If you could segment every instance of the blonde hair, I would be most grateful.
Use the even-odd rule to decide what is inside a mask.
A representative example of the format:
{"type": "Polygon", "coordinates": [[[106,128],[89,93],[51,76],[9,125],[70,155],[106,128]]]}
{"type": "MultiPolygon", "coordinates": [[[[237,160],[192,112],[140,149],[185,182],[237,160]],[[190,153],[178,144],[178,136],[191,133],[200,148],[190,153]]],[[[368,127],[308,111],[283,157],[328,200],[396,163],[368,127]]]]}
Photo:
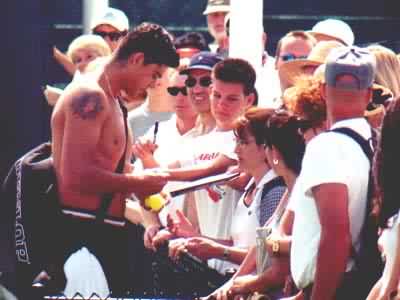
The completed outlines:
{"type": "Polygon", "coordinates": [[[107,56],[111,54],[111,50],[107,43],[104,40],[104,39],[97,35],[88,34],[86,35],[82,35],[74,39],[70,44],[67,51],[67,56],[73,61],[74,54],[79,50],[86,50],[98,52],[99,56],[107,56]]]}
{"type": "Polygon", "coordinates": [[[396,97],[400,96],[400,76],[399,78],[400,70],[400,62],[398,58],[395,53],[391,50],[383,46],[379,45],[372,45],[367,48],[375,56],[376,60],[376,66],[375,83],[379,84],[391,90],[395,98],[396,97]]]}

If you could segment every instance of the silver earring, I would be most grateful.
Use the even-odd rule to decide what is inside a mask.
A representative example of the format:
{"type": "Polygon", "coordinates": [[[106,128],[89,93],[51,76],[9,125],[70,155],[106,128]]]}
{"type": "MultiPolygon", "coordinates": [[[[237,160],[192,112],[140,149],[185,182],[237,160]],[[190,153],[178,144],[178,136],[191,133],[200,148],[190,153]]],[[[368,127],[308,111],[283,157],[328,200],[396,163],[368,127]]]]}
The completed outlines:
{"type": "Polygon", "coordinates": [[[278,165],[279,161],[277,159],[273,159],[273,163],[274,165],[278,165]]]}

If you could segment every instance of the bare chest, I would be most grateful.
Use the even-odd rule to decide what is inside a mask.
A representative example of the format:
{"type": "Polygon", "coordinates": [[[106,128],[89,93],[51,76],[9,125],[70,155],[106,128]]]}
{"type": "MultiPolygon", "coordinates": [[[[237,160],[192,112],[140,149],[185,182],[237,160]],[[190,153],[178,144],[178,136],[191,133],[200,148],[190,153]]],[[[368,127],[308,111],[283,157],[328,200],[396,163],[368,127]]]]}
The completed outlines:
{"type": "Polygon", "coordinates": [[[98,150],[103,157],[111,159],[113,165],[117,164],[124,152],[128,142],[127,137],[125,130],[124,116],[120,108],[117,107],[111,111],[110,116],[105,122],[103,127],[99,141],[98,150]]]}

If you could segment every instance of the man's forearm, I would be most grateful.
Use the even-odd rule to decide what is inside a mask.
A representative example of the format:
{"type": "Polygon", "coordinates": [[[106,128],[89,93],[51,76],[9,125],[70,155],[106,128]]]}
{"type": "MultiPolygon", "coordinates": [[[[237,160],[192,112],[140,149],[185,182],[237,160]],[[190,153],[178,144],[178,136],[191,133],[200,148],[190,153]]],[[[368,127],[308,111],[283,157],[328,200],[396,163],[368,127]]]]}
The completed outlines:
{"type": "Polygon", "coordinates": [[[201,166],[195,166],[188,168],[184,167],[186,168],[169,169],[168,171],[170,175],[169,180],[180,181],[188,181],[195,180],[200,178],[217,174],[218,172],[209,167],[208,163],[207,165],[201,166]]]}
{"type": "Polygon", "coordinates": [[[169,180],[183,181],[187,181],[194,180],[204,177],[210,176],[225,172],[230,165],[234,164],[234,160],[225,159],[224,161],[220,160],[220,162],[216,163],[212,161],[206,164],[197,165],[195,166],[172,169],[167,170],[170,174],[169,180]]]}
{"type": "Polygon", "coordinates": [[[57,62],[61,64],[64,68],[70,75],[74,75],[75,71],[76,71],[76,67],[66,54],[65,54],[59,50],[55,47],[53,49],[54,58],[58,61],[57,62]]]}
{"type": "Polygon", "coordinates": [[[346,269],[346,265],[350,254],[351,242],[350,236],[342,236],[334,234],[321,234],[320,245],[319,245],[315,278],[311,298],[313,300],[329,300],[334,299],[336,291],[340,284],[346,269]],[[341,237],[337,239],[337,241],[335,237],[341,237]]]}
{"type": "Polygon", "coordinates": [[[233,278],[236,278],[237,276],[250,274],[255,270],[256,266],[256,247],[254,246],[249,249],[247,254],[243,261],[240,265],[237,271],[233,276],[233,278]]]}

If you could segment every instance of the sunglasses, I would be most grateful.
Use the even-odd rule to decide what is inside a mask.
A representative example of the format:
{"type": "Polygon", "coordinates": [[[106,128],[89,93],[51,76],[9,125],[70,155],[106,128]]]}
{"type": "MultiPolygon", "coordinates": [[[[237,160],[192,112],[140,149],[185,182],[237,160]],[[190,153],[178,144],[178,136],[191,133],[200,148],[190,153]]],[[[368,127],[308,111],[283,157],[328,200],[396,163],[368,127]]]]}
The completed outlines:
{"type": "Polygon", "coordinates": [[[93,32],[96,36],[97,35],[101,36],[104,40],[107,36],[111,41],[118,41],[121,37],[125,36],[125,33],[123,32],[110,32],[97,31],[93,32]]]}
{"type": "MultiPolygon", "coordinates": [[[[205,87],[209,87],[212,82],[211,77],[209,76],[204,76],[199,79],[199,82],[200,86],[205,87]]],[[[192,88],[193,87],[197,84],[197,79],[193,78],[194,77],[190,77],[186,79],[185,82],[186,87],[192,88]]]]}
{"type": "Polygon", "coordinates": [[[169,94],[173,96],[177,96],[180,93],[185,96],[187,96],[187,91],[186,87],[178,87],[175,86],[171,87],[167,87],[167,90],[169,94]]]}
{"type": "Polygon", "coordinates": [[[294,60],[299,59],[305,59],[308,57],[303,55],[301,56],[297,56],[293,54],[289,53],[281,56],[279,57],[285,62],[294,60]]]}

